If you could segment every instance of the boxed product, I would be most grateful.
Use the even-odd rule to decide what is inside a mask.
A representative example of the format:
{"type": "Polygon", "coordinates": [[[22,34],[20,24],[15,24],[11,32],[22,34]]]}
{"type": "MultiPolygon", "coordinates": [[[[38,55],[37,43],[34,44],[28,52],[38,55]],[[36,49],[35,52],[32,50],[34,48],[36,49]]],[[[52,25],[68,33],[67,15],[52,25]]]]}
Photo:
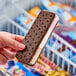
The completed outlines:
{"type": "Polygon", "coordinates": [[[44,5],[45,7],[46,8],[50,11],[56,13],[60,18],[60,24],[64,24],[69,23],[74,24],[76,22],[76,18],[68,11],[62,8],[61,4],[58,4],[49,0],[42,0],[43,7],[44,5]]]}
{"type": "Polygon", "coordinates": [[[18,22],[18,24],[19,24],[24,28],[27,30],[28,28],[29,30],[33,22],[33,19],[29,18],[28,15],[25,15],[23,14],[21,15],[16,18],[16,22],[18,22]]]}
{"type": "Polygon", "coordinates": [[[38,6],[35,6],[35,7],[29,10],[28,13],[35,18],[37,17],[41,10],[38,6]]]}

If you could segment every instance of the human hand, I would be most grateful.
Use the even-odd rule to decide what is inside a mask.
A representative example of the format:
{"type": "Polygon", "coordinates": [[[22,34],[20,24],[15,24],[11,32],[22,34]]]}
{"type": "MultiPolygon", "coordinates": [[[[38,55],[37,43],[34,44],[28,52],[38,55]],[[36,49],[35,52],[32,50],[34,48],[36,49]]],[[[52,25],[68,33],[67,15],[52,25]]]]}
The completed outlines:
{"type": "Polygon", "coordinates": [[[16,54],[17,50],[23,50],[25,47],[25,45],[21,43],[23,41],[24,37],[17,35],[11,34],[7,32],[0,32],[0,65],[7,63],[7,61],[14,58],[15,56],[15,52],[16,54]]]}

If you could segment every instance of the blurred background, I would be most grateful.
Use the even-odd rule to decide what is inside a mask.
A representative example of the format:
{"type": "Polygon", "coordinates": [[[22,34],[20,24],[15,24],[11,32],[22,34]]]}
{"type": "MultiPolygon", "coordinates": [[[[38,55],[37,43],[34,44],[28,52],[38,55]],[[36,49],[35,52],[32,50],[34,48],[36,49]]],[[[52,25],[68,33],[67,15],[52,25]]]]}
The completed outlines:
{"type": "Polygon", "coordinates": [[[2,66],[0,66],[0,71],[1,69],[0,76],[3,73],[4,76],[75,76],[76,74],[76,0],[0,0],[0,31],[4,31],[19,35],[26,36],[26,35],[28,32],[35,19],[36,19],[38,15],[41,10],[48,10],[48,11],[56,13],[59,17],[59,24],[58,22],[57,26],[48,41],[45,48],[43,50],[35,65],[33,66],[32,67],[25,64],[24,65],[20,63],[20,61],[15,58],[14,60],[8,61],[8,63],[6,65],[2,66]]]}

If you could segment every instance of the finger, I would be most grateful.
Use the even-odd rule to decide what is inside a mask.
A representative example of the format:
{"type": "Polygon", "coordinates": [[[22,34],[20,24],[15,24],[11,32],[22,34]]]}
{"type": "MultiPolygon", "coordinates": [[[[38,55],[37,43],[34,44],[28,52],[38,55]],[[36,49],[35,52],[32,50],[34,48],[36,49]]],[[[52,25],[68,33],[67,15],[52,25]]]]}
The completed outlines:
{"type": "Polygon", "coordinates": [[[25,45],[17,41],[10,38],[6,41],[5,42],[6,46],[8,46],[14,49],[19,50],[23,50],[25,47],[25,45]]]}
{"type": "Polygon", "coordinates": [[[22,42],[24,38],[23,36],[16,35],[15,37],[15,41],[16,39],[17,41],[22,42]]]}
{"type": "Polygon", "coordinates": [[[16,40],[20,42],[22,42],[24,38],[23,36],[11,34],[11,37],[16,40]]]}
{"type": "Polygon", "coordinates": [[[3,65],[7,63],[8,59],[6,57],[1,54],[0,55],[0,65],[3,65]]]}
{"type": "Polygon", "coordinates": [[[2,53],[8,60],[13,59],[14,59],[15,56],[14,53],[9,51],[8,49],[4,48],[0,51],[0,53],[2,53]]]}
{"type": "Polygon", "coordinates": [[[5,48],[11,52],[16,53],[18,51],[16,50],[11,48],[7,46],[5,47],[3,48],[5,48]]]}
{"type": "Polygon", "coordinates": [[[11,51],[13,49],[7,46],[5,47],[3,47],[11,51]]]}
{"type": "MultiPolygon", "coordinates": [[[[11,52],[16,53],[17,51],[18,50],[12,49],[11,52]]],[[[18,51],[20,51],[19,49],[18,51]]]]}
{"type": "Polygon", "coordinates": [[[21,51],[19,50],[13,49],[9,47],[3,47],[8,50],[9,50],[9,51],[14,53],[15,55],[17,51],[21,51]]]}

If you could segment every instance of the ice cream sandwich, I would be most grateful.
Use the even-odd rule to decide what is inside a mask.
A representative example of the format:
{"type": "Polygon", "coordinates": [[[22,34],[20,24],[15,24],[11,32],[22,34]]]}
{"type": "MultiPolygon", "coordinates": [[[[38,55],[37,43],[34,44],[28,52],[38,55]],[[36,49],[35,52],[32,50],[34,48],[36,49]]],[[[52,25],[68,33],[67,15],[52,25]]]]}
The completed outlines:
{"type": "Polygon", "coordinates": [[[54,13],[48,11],[44,11],[44,10],[40,12],[37,18],[34,22],[29,31],[24,39],[22,43],[27,47],[22,51],[18,51],[16,54],[16,58],[21,62],[25,64],[32,65],[34,65],[36,62],[41,52],[45,46],[47,42],[55,27],[59,20],[59,17],[54,13]]]}

